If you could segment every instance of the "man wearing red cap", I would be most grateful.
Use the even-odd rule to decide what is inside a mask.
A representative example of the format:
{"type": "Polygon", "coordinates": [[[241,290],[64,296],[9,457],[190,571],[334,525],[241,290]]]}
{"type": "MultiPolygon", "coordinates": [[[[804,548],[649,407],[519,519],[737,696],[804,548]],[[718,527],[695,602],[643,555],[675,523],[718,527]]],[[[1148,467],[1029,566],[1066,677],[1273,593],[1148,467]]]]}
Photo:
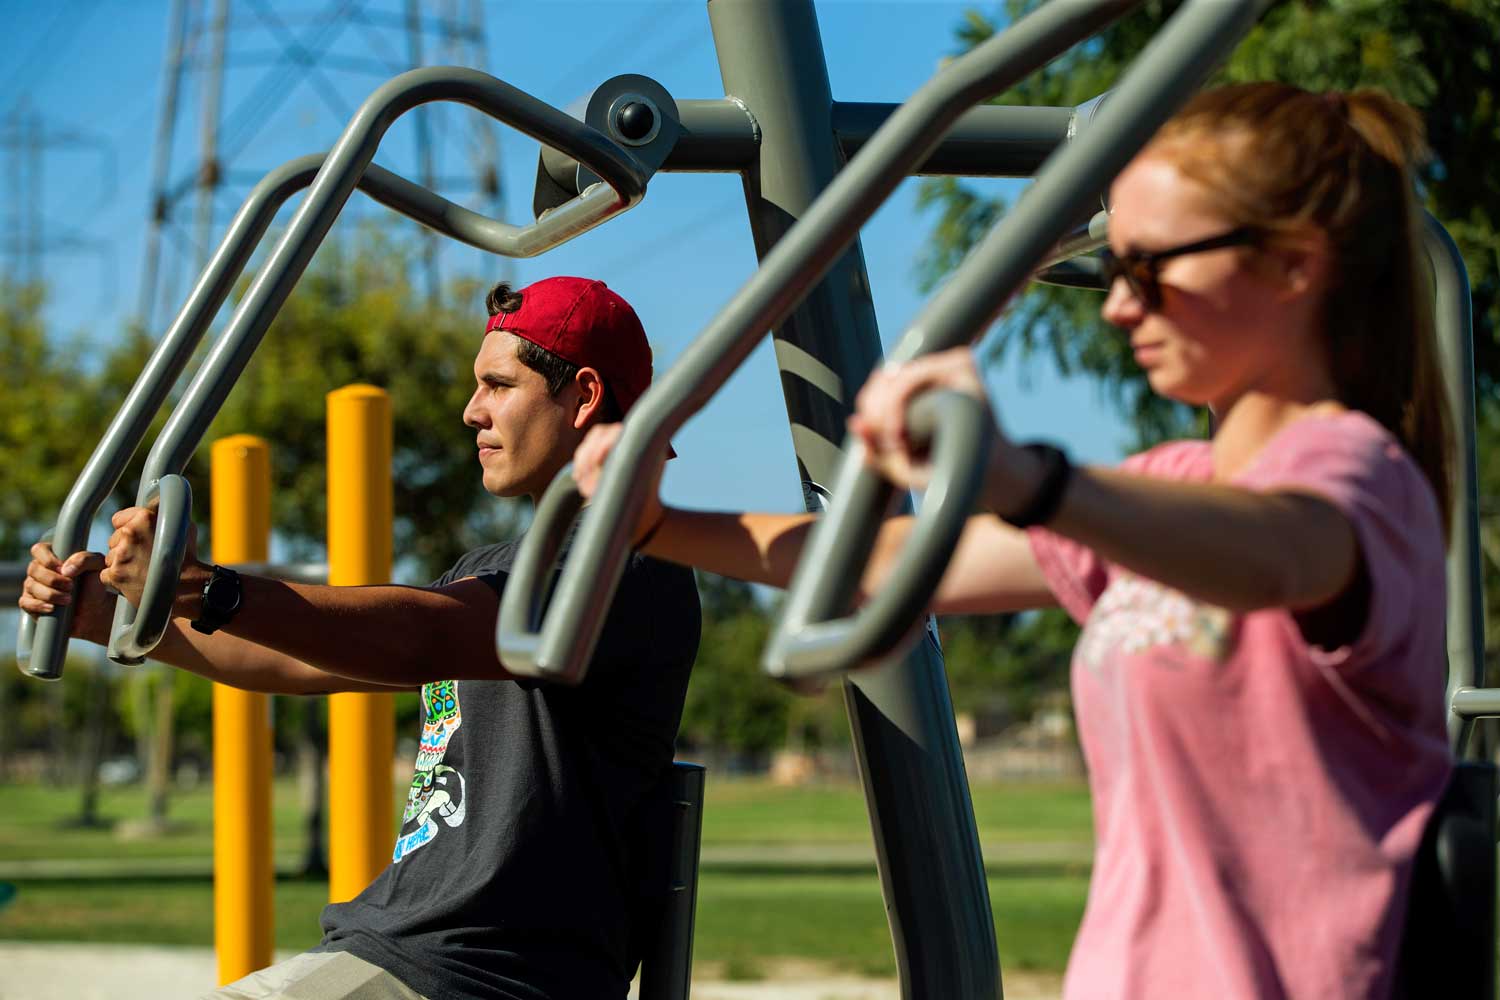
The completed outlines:
{"type": "MultiPolygon", "coordinates": [[[[421,688],[424,715],[414,773],[391,865],[355,900],[325,908],[319,948],[254,974],[212,994],[222,998],[274,998],[545,1000],[624,996],[638,957],[631,947],[638,861],[629,846],[647,793],[669,764],[701,625],[692,571],[633,554],[584,684],[565,689],[509,676],[495,657],[493,638],[499,599],[518,543],[514,540],[473,550],[429,587],[325,588],[258,578],[202,563],[191,548],[184,563],[174,621],[153,656],[223,683],[252,690],[300,694],[421,688]]],[[[495,496],[540,496],[593,424],[620,419],[651,383],[651,352],[631,306],[599,281],[557,276],[515,292],[500,284],[488,294],[489,322],[474,364],[476,388],[462,416],[475,435],[484,488],[495,496]]],[[[76,602],[74,634],[105,643],[112,611],[105,585],[139,603],[154,530],[154,511],[131,507],[116,514],[108,554],[78,553],[61,562],[43,542],[34,547],[21,607],[32,614],[76,602]]]]}

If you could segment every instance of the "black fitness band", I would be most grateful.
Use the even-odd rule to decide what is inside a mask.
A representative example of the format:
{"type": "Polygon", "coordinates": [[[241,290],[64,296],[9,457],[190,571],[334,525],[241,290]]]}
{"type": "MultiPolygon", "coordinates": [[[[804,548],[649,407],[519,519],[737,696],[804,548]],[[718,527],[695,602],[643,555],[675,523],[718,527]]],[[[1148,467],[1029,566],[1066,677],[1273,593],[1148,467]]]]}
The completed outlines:
{"type": "Polygon", "coordinates": [[[1043,472],[1040,484],[1026,506],[1011,516],[996,514],[1003,521],[1016,528],[1025,528],[1047,524],[1057,514],[1071,478],[1072,466],[1066,454],[1058,447],[1043,443],[1031,443],[1021,446],[1024,450],[1036,456],[1042,462],[1043,472]]]}

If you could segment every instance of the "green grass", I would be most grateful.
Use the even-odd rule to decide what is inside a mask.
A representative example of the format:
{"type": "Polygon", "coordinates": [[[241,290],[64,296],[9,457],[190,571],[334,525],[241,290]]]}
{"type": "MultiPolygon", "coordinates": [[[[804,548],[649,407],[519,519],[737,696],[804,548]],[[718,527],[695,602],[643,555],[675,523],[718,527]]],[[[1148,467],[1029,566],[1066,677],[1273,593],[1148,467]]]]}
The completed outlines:
{"type": "MultiPolygon", "coordinates": [[[[844,784],[779,787],[757,780],[716,779],[710,774],[707,786],[703,825],[703,845],[756,844],[870,843],[871,836],[864,800],[859,787],[844,784]]],[[[1091,840],[1089,799],[1086,786],[1075,784],[1037,784],[975,787],[971,793],[982,842],[1087,842],[1091,840]]]]}
{"type": "MultiPolygon", "coordinates": [[[[80,809],[77,788],[33,785],[0,785],[0,864],[43,859],[110,858],[123,862],[135,859],[204,859],[212,862],[212,797],[208,786],[175,794],[170,802],[168,831],[162,834],[129,838],[117,836],[112,828],[121,821],[142,820],[148,815],[145,793],[138,787],[101,789],[98,814],[109,825],[104,829],[80,828],[73,823],[80,809]]],[[[278,864],[293,865],[301,856],[303,837],[296,785],[291,781],[278,781],[273,790],[273,852],[278,864]]]]}
{"type": "MultiPolygon", "coordinates": [[[[777,959],[804,959],[877,976],[894,973],[888,929],[874,867],[859,860],[871,840],[860,789],[846,784],[787,789],[749,780],[713,780],[711,775],[704,819],[704,849],[769,846],[767,858],[749,863],[705,863],[701,872],[694,957],[733,978],[756,979],[777,959]],[[853,862],[831,865],[776,860],[776,847],[850,844],[853,862]]],[[[181,793],[172,799],[173,832],[155,839],[121,840],[108,830],[71,829],[65,823],[76,811],[76,791],[0,785],[0,867],[33,859],[110,859],[120,863],[107,877],[31,877],[13,866],[17,897],[0,915],[0,939],[212,945],[212,883],[200,873],[161,877],[131,873],[131,861],[176,858],[207,865],[211,857],[211,798],[206,790],[181,793]]],[[[1061,969],[1083,908],[1087,885],[1087,863],[1013,860],[989,858],[989,882],[1002,963],[1008,968],[1061,969]]],[[[1079,786],[977,787],[973,797],[982,840],[991,844],[1086,844],[1090,837],[1087,793],[1079,786]]],[[[276,942],[279,949],[302,949],[319,940],[318,913],[326,899],[325,882],[283,877],[276,886],[276,942]]],[[[282,781],[276,788],[275,852],[284,869],[300,858],[301,837],[294,785],[282,781]]],[[[144,798],[137,789],[108,791],[101,812],[116,820],[145,816],[144,798]]]]}

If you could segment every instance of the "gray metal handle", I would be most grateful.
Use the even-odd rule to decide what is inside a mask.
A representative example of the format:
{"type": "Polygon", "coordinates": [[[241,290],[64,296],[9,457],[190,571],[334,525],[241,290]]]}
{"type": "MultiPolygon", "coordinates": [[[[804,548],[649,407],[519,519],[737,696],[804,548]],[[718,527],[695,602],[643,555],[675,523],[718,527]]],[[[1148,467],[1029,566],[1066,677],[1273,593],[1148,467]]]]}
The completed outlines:
{"type": "Polygon", "coordinates": [[[541,655],[541,634],[539,626],[543,616],[554,568],[584,501],[569,465],[559,472],[538,502],[531,524],[511,570],[497,623],[496,638],[497,648],[504,650],[501,663],[508,672],[530,676],[544,676],[569,683],[578,683],[582,678],[559,673],[541,655]]]}
{"type": "Polygon", "coordinates": [[[108,657],[117,664],[134,665],[141,663],[159,642],[169,625],[191,527],[191,490],[186,478],[168,474],[147,490],[146,504],[159,499],[156,536],[148,568],[147,577],[139,609],[121,597],[117,599],[108,649],[108,657]]]}
{"type": "Polygon", "coordinates": [[[836,516],[843,505],[867,504],[882,511],[888,507],[893,489],[863,464],[863,447],[853,446],[842,472],[854,481],[838,483],[830,515],[819,521],[808,540],[762,660],[764,671],[778,678],[795,679],[824,675],[881,661],[903,651],[904,641],[915,633],[983,487],[994,426],[985,403],[969,395],[943,390],[916,398],[908,409],[908,423],[913,442],[930,447],[932,479],[904,546],[881,589],[852,616],[838,617],[845,609],[836,605],[845,588],[828,586],[829,581],[858,581],[868,563],[873,539],[848,537],[851,530],[868,536],[868,529],[851,518],[836,516]]]}
{"type": "MultiPolygon", "coordinates": [[[[21,612],[16,643],[16,655],[18,667],[24,672],[29,673],[28,668],[32,661],[38,619],[25,612],[21,612]]],[[[60,669],[53,674],[33,674],[42,680],[60,680],[61,673],[60,669]]],[[[39,542],[52,542],[55,533],[52,529],[42,535],[39,542]]],[[[67,628],[71,628],[71,614],[66,621],[67,628]]]]}
{"type": "MultiPolygon", "coordinates": [[[[1079,0],[1066,4],[1045,4],[943,69],[886,119],[816,200],[800,221],[764,257],[760,267],[669,369],[634,406],[624,422],[624,430],[607,463],[588,518],[583,522],[541,626],[539,641],[528,635],[523,649],[498,648],[499,659],[515,672],[526,672],[528,661],[537,664],[532,675],[577,680],[584,676],[629,552],[628,540],[615,530],[620,524],[633,524],[650,485],[636,473],[665,448],[670,437],[729,378],[768,330],[782,322],[824,276],[858,235],[859,229],[904,178],[919,166],[968,107],[1008,88],[1130,9],[1132,0],[1079,0]]],[[[529,601],[532,596],[506,588],[501,603],[529,601]]],[[[542,544],[539,536],[528,535],[520,548],[542,544]]],[[[526,621],[525,614],[515,613],[507,620],[526,621]]]]}
{"type": "MultiPolygon", "coordinates": [[[[823,277],[896,185],[926,157],[966,108],[1010,86],[1128,10],[1133,3],[1102,0],[1043,5],[949,65],[893,113],[763,260],[759,269],[633,408],[602,475],[591,515],[582,526],[545,617],[536,654],[550,676],[583,677],[628,554],[628,541],[615,529],[633,523],[649,485],[637,473],[665,447],[671,435],[719,389],[767,331],[782,321],[823,277]]],[[[1045,253],[1063,237],[1069,222],[1087,217],[1111,178],[1249,29],[1267,0],[1188,0],[1135,62],[1105,107],[1081,108],[1077,135],[1051,158],[1033,186],[980,249],[988,248],[983,266],[965,266],[933,301],[903,339],[904,357],[969,340],[987,326],[1045,253]],[[997,258],[996,236],[1010,248],[997,258]]]]}

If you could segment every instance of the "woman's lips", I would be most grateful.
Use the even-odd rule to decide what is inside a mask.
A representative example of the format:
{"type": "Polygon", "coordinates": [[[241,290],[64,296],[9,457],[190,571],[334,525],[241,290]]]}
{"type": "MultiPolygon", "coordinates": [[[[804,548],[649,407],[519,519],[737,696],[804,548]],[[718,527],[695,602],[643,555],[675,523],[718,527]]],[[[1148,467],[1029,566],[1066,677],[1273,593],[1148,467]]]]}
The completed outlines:
{"type": "Polygon", "coordinates": [[[1159,343],[1135,345],[1133,351],[1135,361],[1140,365],[1144,365],[1160,356],[1164,346],[1159,343]]]}

